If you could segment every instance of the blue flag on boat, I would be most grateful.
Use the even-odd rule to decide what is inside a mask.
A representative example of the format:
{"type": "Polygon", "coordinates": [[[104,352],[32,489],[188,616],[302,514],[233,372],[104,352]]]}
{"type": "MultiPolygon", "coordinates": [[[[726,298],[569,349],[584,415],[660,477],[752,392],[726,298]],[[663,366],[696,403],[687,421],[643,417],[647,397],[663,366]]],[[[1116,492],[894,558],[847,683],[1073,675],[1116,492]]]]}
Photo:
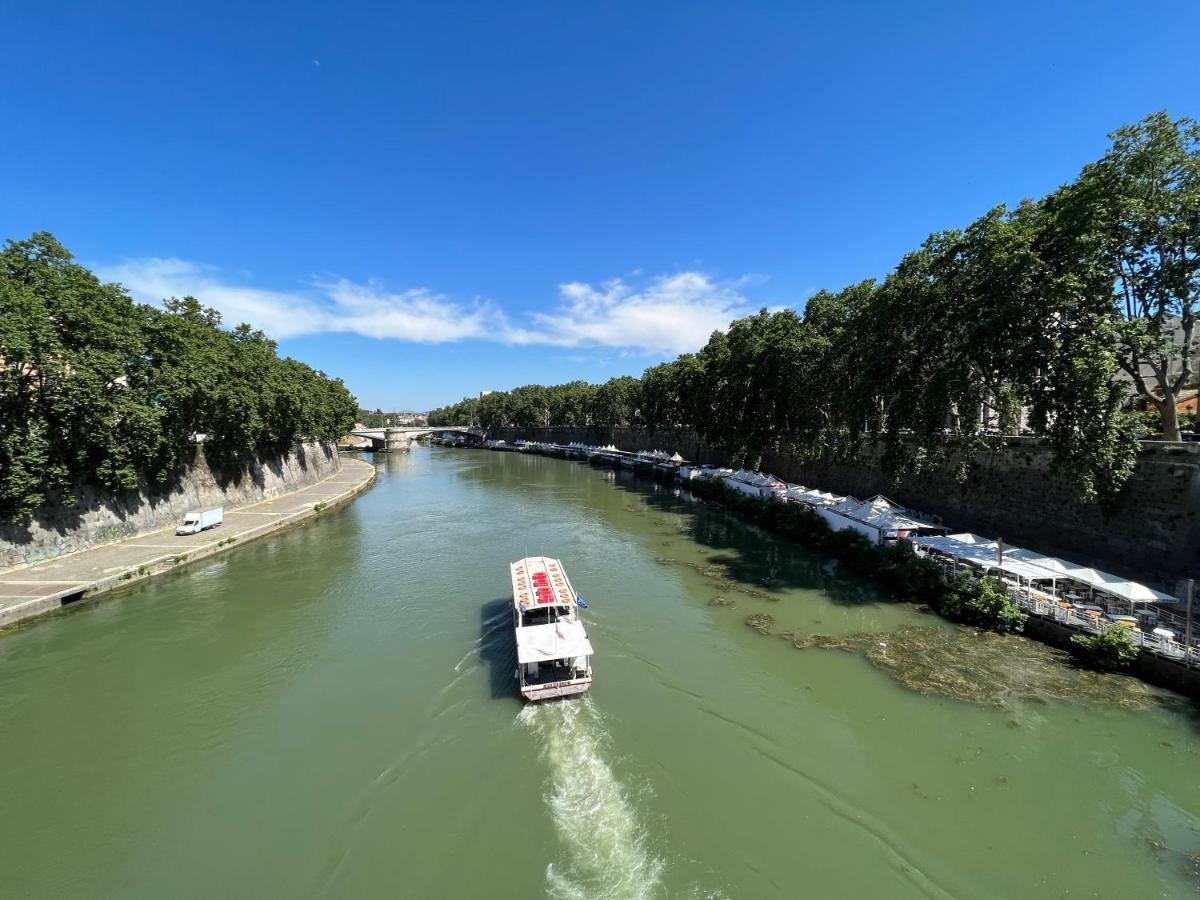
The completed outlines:
{"type": "Polygon", "coordinates": [[[588,608],[588,605],[582,596],[577,596],[576,601],[577,605],[581,608],[588,608]]]}

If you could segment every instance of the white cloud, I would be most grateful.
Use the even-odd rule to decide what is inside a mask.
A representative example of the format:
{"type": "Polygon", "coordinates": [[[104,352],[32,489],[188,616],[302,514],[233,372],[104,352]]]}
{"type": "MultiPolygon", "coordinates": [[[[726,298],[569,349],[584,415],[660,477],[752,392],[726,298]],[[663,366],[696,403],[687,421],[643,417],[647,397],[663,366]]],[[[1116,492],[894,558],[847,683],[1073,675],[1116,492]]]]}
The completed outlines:
{"type": "Polygon", "coordinates": [[[595,287],[578,281],[559,285],[559,304],[550,312],[531,312],[525,325],[513,325],[501,309],[487,301],[458,302],[424,287],[392,292],[373,282],[359,283],[343,279],[315,280],[306,290],[278,291],[230,283],[218,269],[177,258],[144,258],[98,269],[102,278],[123,283],[137,299],[147,302],[189,295],[220,311],[227,324],[247,322],[278,340],[316,333],[351,332],[375,338],[435,343],[475,339],[514,344],[541,344],[572,348],[605,347],[641,353],[679,353],[699,349],[715,329],[722,329],[749,308],[739,289],[746,281],[720,282],[703,272],[692,271],[656,277],[636,286],[618,278],[595,287]]]}
{"type": "Polygon", "coordinates": [[[601,346],[632,349],[652,353],[677,353],[693,351],[702,346],[714,330],[726,328],[732,320],[748,311],[746,299],[738,291],[739,283],[719,283],[703,272],[690,271],[655,278],[638,290],[619,278],[597,287],[579,281],[560,285],[561,305],[552,313],[533,313],[534,328],[514,329],[511,339],[518,343],[547,343],[563,346],[601,346]]]}
{"type": "Polygon", "coordinates": [[[180,259],[144,258],[98,269],[102,278],[122,283],[140,301],[153,303],[169,297],[193,296],[221,313],[227,325],[247,322],[278,340],[325,332],[352,332],[371,337],[434,343],[486,337],[506,327],[503,317],[490,303],[459,304],[422,287],[396,293],[385,291],[377,283],[359,284],[342,279],[314,283],[310,291],[276,291],[231,284],[221,279],[217,269],[180,259]]]}
{"type": "Polygon", "coordinates": [[[429,343],[451,342],[471,338],[487,338],[508,328],[503,314],[491,303],[477,301],[470,304],[459,304],[424,288],[409,289],[398,293],[387,292],[375,283],[361,284],[341,279],[334,282],[318,284],[332,303],[329,331],[348,331],[376,338],[390,338],[429,343]]]}

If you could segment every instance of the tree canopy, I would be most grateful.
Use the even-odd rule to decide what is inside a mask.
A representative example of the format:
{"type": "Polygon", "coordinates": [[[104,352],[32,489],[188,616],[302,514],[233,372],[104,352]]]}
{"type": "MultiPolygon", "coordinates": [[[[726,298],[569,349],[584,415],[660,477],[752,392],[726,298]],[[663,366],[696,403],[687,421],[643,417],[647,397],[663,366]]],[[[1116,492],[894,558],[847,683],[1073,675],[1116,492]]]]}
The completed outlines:
{"type": "Polygon", "coordinates": [[[337,439],[352,427],[358,405],[343,383],[292,359],[278,357],[275,343],[248,325],[222,330],[220,315],[191,297],[165,300],[162,308],[136,303],[120,285],[101,282],[48,233],[37,233],[24,241],[9,241],[0,252],[0,520],[19,523],[48,501],[71,503],[77,486],[89,484],[108,491],[130,490],[145,482],[163,483],[193,459],[197,442],[202,440],[210,457],[228,463],[287,450],[304,439],[337,439]]]}
{"type": "Polygon", "coordinates": [[[1085,167],[1078,180],[1060,190],[1053,200],[1061,207],[1075,237],[1076,267],[1099,274],[1113,288],[1116,317],[1116,358],[1137,392],[1161,413],[1165,439],[1179,440],[1177,397],[1195,379],[1200,332],[1196,322],[1200,309],[1200,124],[1185,118],[1174,120],[1163,110],[1111,134],[1111,147],[1100,160],[1085,167]]]}

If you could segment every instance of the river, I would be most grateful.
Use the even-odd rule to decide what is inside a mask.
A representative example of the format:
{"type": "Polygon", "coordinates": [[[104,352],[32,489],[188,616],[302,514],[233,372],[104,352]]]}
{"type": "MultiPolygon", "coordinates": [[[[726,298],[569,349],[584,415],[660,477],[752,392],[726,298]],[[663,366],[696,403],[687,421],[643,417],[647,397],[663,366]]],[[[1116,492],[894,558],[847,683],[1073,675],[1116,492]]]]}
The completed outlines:
{"type": "Polygon", "coordinates": [[[307,527],[259,541],[200,566],[0,638],[0,894],[12,897],[491,897],[502,898],[1013,897],[1139,897],[1195,894],[1192,854],[1200,850],[1197,718],[1169,696],[1075,673],[1051,657],[1044,675],[1025,663],[1012,665],[1021,690],[987,693],[1007,680],[966,661],[961,670],[983,682],[984,703],[961,700],[928,663],[888,667],[905,633],[949,643],[951,656],[990,644],[840,574],[833,563],[654,484],[583,465],[521,455],[425,448],[379,460],[379,481],[365,496],[307,527]],[[587,700],[523,708],[513,689],[507,565],[527,553],[559,556],[590,607],[584,612],[596,653],[594,689],[587,700]],[[793,646],[813,634],[855,636],[858,652],[793,646]],[[762,633],[744,622],[764,614],[762,633]],[[1076,680],[1093,699],[1073,698],[1076,680]]]}

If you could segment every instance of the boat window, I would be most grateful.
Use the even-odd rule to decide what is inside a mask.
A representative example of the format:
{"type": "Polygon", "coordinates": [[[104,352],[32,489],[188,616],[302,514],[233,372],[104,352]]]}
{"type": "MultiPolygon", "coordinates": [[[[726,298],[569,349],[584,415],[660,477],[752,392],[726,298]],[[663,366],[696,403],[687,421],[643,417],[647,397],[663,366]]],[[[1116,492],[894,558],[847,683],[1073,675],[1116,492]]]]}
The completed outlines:
{"type": "Polygon", "coordinates": [[[531,608],[525,611],[522,617],[522,626],[534,626],[555,623],[560,620],[570,620],[570,607],[545,606],[531,608]]]}

